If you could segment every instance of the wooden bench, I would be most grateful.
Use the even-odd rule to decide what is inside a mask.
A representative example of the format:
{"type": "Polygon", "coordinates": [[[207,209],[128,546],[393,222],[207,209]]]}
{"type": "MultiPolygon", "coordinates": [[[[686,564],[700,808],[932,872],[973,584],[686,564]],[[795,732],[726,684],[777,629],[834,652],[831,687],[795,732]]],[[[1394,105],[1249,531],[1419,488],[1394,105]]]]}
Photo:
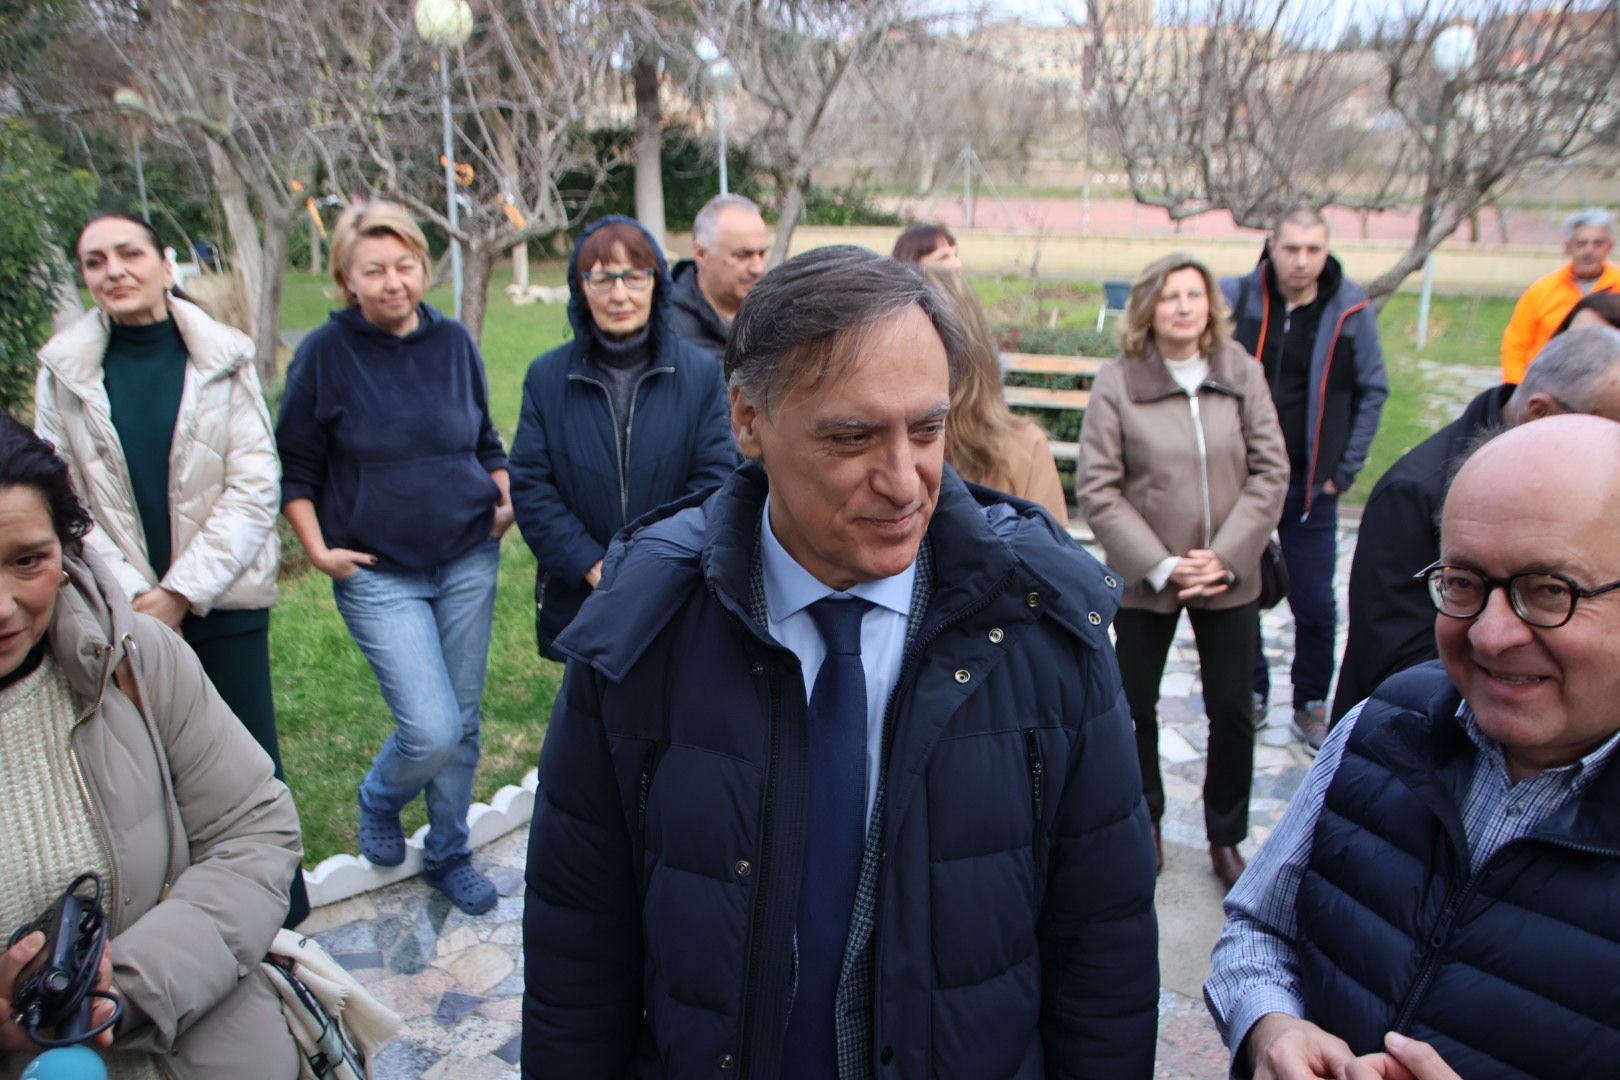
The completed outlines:
{"type": "MultiPolygon", "coordinates": [[[[1003,353],[1002,358],[1008,373],[1056,376],[1072,376],[1088,383],[1108,360],[1095,357],[1014,353],[1003,353]]],[[[1004,399],[1009,406],[1028,408],[1084,412],[1089,404],[1090,390],[1018,386],[1004,386],[1004,399]]],[[[1074,461],[1078,459],[1078,442],[1050,441],[1050,447],[1056,459],[1074,461]]]]}

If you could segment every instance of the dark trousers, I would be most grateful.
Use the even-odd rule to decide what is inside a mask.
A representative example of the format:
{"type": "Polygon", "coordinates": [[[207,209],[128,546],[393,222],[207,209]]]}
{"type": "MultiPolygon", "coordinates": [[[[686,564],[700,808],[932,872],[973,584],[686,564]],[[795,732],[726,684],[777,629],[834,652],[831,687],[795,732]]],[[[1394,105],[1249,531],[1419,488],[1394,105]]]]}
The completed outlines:
{"type": "MultiPolygon", "coordinates": [[[[1251,603],[1225,610],[1187,609],[1199,653],[1205,711],[1209,722],[1207,765],[1203,793],[1207,838],[1212,845],[1235,846],[1246,837],[1254,751],[1254,721],[1245,674],[1252,665],[1253,627],[1258,605],[1251,603]]],[[[1180,615],[1123,607],[1116,615],[1117,654],[1126,699],[1134,724],[1145,797],[1154,821],[1161,819],[1166,803],[1159,763],[1157,709],[1164,666],[1180,615]]]]}
{"type": "MultiPolygon", "coordinates": [[[[1291,673],[1294,708],[1326,700],[1333,672],[1336,604],[1333,588],[1338,520],[1338,498],[1318,488],[1312,499],[1309,518],[1301,520],[1304,509],[1304,485],[1290,483],[1278,529],[1278,536],[1289,580],[1287,598],[1295,623],[1294,655],[1291,673]]],[[[1269,703],[1270,691],[1269,671],[1261,643],[1258,616],[1254,628],[1253,690],[1269,703]]]]}
{"type": "MultiPolygon", "coordinates": [[[[187,640],[198,657],[205,672],[225,702],[271,759],[276,777],[284,780],[276,730],[269,662],[269,633],[267,625],[260,629],[224,635],[187,634],[187,640]]],[[[284,925],[290,928],[304,920],[310,909],[301,869],[295,872],[291,883],[288,915],[284,925]]]]}

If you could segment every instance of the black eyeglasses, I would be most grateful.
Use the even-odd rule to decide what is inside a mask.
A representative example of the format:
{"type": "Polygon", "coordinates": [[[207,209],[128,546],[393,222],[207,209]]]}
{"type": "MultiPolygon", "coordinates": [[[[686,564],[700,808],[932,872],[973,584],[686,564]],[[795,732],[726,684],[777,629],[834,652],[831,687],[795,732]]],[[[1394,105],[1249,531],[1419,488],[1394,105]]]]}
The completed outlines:
{"type": "Polygon", "coordinates": [[[1511,606],[1520,619],[1532,626],[1549,629],[1563,626],[1572,618],[1578,601],[1620,589],[1620,580],[1593,588],[1584,588],[1566,575],[1543,572],[1524,572],[1505,578],[1490,578],[1474,569],[1437,562],[1413,576],[1425,581],[1432,601],[1438,612],[1449,617],[1461,619],[1475,618],[1485,609],[1492,588],[1501,587],[1506,589],[1511,606]]]}
{"type": "Polygon", "coordinates": [[[653,282],[657,271],[653,269],[632,269],[620,272],[597,271],[581,273],[580,277],[588,290],[597,293],[610,293],[616,282],[623,282],[629,291],[638,292],[646,290],[653,282]]]}

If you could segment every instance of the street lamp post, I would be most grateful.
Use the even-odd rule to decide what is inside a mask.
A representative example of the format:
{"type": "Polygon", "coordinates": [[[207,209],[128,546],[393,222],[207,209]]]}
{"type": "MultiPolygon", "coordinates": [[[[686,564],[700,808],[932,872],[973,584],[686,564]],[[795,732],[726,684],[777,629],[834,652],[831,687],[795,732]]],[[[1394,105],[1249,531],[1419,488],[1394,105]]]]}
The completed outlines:
{"type": "Polygon", "coordinates": [[[725,102],[726,88],[734,73],[731,64],[721,56],[719,50],[706,36],[697,42],[696,53],[705,64],[715,90],[716,131],[718,147],[718,169],[719,191],[721,195],[729,194],[725,102]]]}
{"type": "MultiPolygon", "coordinates": [[[[1432,60],[1437,71],[1446,79],[1448,92],[1453,80],[1473,66],[1477,53],[1477,33],[1471,25],[1460,23],[1442,29],[1436,36],[1432,46],[1432,60]]],[[[1416,347],[1420,350],[1426,346],[1431,305],[1434,268],[1434,252],[1431,248],[1424,260],[1416,336],[1416,347]]],[[[1425,223],[1425,227],[1431,227],[1431,223],[1425,223]]]]}
{"type": "Polygon", "coordinates": [[[415,26],[420,37],[428,43],[439,45],[444,172],[447,197],[447,219],[449,224],[454,316],[461,318],[463,295],[463,267],[461,246],[456,234],[459,228],[459,216],[455,174],[454,135],[451,104],[450,49],[464,44],[471,35],[473,21],[472,12],[466,0],[418,0],[415,10],[415,26]]]}

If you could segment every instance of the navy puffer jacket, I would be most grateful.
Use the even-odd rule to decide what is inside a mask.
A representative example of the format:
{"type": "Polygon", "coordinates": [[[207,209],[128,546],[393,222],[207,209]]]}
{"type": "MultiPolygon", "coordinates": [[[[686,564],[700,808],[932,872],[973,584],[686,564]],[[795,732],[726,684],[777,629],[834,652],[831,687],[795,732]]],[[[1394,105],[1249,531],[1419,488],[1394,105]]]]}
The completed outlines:
{"type": "Polygon", "coordinates": [[[1301,981],[1306,1012],[1360,1054],[1378,1050],[1391,1029],[1431,1044],[1459,1076],[1548,1080],[1615,1075],[1620,1057],[1620,997],[1614,974],[1620,967],[1620,770],[1612,760],[1578,797],[1528,836],[1506,843],[1475,873],[1461,816],[1479,754],[1456,717],[1461,698],[1437,660],[1414,668],[1383,683],[1363,707],[1325,799],[1298,899],[1301,981]]]}
{"type": "MultiPolygon", "coordinates": [[[[1152,1074],[1158,983],[1152,847],[1127,711],[1106,629],[1118,604],[1119,584],[1032,504],[963,483],[948,469],[929,533],[936,585],[892,701],[876,914],[871,1077],[1144,1079],[1152,1074]]],[[[774,642],[751,613],[750,580],[767,485],[763,470],[746,464],[715,494],[652,515],[613,546],[600,588],[557,644],[571,657],[542,755],[527,874],[523,1069],[525,1077],[774,1078],[779,1071],[804,832],[806,694],[797,657],[774,642]]]]}
{"type": "Polygon", "coordinates": [[[591,592],[583,575],[603,557],[614,534],[630,521],[663,504],[714,487],[735,467],[737,456],[731,434],[728,401],[718,361],[674,336],[669,326],[671,284],[665,260],[649,234],[658,272],[649,326],[656,356],[636,388],[627,437],[627,465],[621,472],[616,425],[608,390],[589,357],[594,325],[579,279],[578,249],[595,230],[612,223],[640,224],[611,214],[595,222],[579,236],[568,267],[569,313],[574,339],[534,360],[525,379],[520,417],[510,456],[510,488],[517,524],[537,559],[537,634],[542,655],[563,660],[551,644],[591,592]]]}

